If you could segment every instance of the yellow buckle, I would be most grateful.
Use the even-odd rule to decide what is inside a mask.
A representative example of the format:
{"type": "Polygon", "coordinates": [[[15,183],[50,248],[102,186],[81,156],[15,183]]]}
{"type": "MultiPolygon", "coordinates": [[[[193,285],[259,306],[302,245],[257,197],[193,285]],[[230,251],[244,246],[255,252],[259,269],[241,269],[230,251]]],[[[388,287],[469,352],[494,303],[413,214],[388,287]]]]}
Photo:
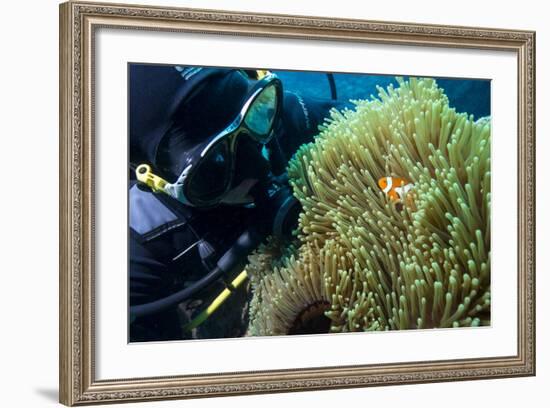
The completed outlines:
{"type": "Polygon", "coordinates": [[[167,181],[153,173],[150,166],[146,164],[142,164],[137,167],[135,171],[137,180],[146,185],[154,192],[161,192],[166,193],[165,187],[168,184],[167,181]]]}

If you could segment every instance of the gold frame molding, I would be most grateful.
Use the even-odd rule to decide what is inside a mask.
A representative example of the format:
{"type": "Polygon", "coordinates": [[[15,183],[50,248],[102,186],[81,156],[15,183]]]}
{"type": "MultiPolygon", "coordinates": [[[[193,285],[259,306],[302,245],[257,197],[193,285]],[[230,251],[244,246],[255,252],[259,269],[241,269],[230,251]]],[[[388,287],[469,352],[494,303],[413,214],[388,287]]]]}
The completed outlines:
{"type": "Polygon", "coordinates": [[[60,403],[72,405],[292,391],[524,376],[535,375],[535,32],[526,31],[296,16],[260,14],[224,11],[78,2],[60,4],[60,333],[60,403]],[[232,35],[370,42],[386,44],[435,46],[510,51],[517,53],[518,81],[518,348],[515,356],[391,364],[332,367],[238,373],[103,380],[95,380],[94,319],[94,130],[93,58],[94,34],[98,27],[225,34],[232,35]]]}

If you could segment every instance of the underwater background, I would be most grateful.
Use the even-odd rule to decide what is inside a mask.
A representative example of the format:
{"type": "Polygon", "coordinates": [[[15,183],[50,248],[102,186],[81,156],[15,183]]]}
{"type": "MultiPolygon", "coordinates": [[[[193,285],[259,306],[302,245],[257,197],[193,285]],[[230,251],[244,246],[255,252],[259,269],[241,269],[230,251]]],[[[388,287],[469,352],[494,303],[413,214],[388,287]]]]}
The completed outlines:
{"type": "MultiPolygon", "coordinates": [[[[451,107],[455,108],[458,112],[467,112],[473,115],[475,120],[491,114],[490,93],[490,80],[484,79],[442,78],[433,77],[437,82],[438,86],[442,88],[449,99],[451,107]]],[[[397,86],[397,82],[394,75],[379,75],[334,73],[338,99],[342,100],[359,99],[365,99],[378,94],[377,85],[385,88],[391,84],[397,86]]],[[[325,72],[311,72],[274,70],[273,72],[282,80],[284,89],[288,91],[300,93],[320,98],[331,98],[329,83],[325,72]]],[[[407,80],[407,76],[402,76],[407,80]]]]}

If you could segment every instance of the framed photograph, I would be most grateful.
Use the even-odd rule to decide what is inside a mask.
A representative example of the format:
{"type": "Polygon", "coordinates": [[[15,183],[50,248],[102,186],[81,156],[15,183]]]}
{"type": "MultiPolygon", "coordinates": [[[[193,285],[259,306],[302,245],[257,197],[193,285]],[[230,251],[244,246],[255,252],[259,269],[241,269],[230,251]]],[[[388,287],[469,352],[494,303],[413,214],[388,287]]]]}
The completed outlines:
{"type": "Polygon", "coordinates": [[[526,31],[143,6],[72,2],[60,5],[60,402],[73,405],[524,376],[535,375],[535,32],[526,31]]]}

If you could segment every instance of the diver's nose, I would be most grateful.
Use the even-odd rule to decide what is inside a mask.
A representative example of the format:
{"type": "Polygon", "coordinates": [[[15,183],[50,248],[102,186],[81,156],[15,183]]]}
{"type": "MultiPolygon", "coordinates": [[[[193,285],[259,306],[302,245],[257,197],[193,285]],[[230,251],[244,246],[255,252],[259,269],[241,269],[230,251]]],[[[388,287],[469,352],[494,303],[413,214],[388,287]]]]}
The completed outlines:
{"type": "Polygon", "coordinates": [[[248,204],[254,202],[254,198],[250,191],[259,183],[268,179],[270,172],[270,167],[269,163],[263,156],[261,150],[262,146],[253,141],[244,134],[236,141],[234,161],[235,159],[233,182],[231,189],[226,194],[222,202],[229,204],[248,204]]]}
{"type": "Polygon", "coordinates": [[[259,179],[248,178],[243,180],[235,187],[229,190],[225,195],[221,202],[225,204],[234,205],[241,205],[253,203],[254,199],[250,193],[252,189],[257,183],[259,179]]]}

